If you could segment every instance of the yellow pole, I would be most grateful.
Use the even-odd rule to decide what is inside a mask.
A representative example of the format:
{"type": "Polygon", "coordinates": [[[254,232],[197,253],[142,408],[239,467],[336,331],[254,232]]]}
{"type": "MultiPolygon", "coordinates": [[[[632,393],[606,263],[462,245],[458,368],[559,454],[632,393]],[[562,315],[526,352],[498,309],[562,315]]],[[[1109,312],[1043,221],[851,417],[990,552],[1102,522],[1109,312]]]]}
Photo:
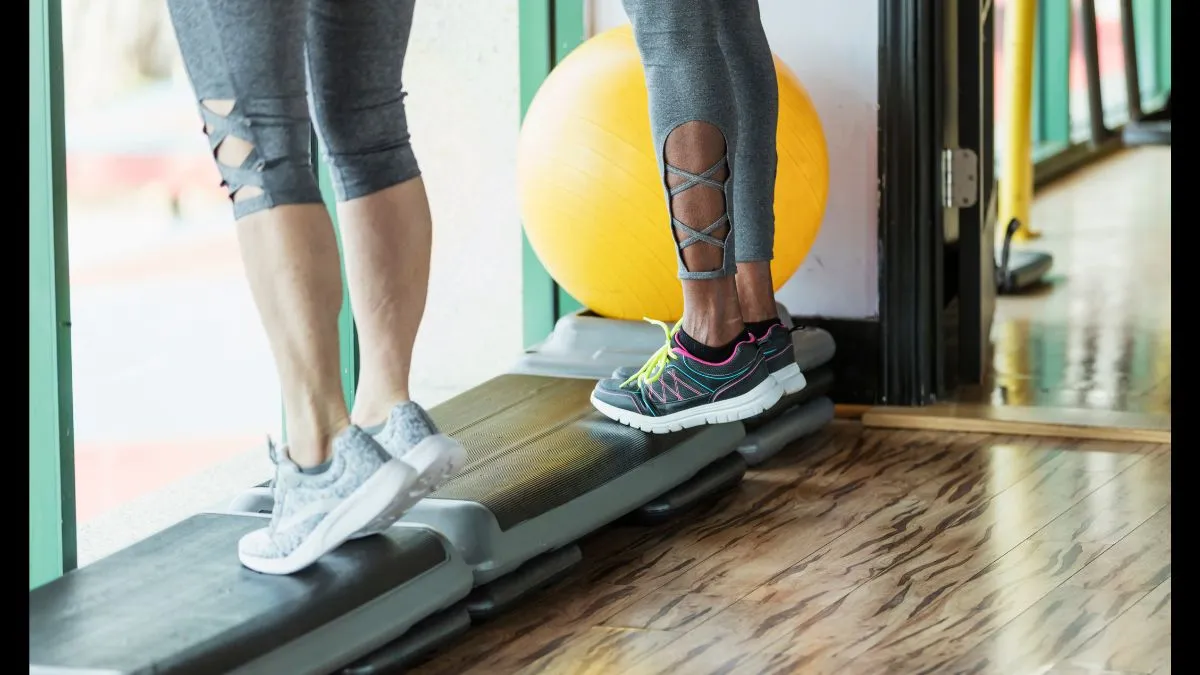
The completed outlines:
{"type": "Polygon", "coordinates": [[[1030,207],[1033,189],[1032,150],[1032,86],[1037,0],[1008,0],[1005,7],[1006,21],[1004,34],[1006,131],[999,187],[998,224],[1002,232],[1014,218],[1020,226],[1014,234],[1013,240],[1027,240],[1040,236],[1030,228],[1030,207]]]}

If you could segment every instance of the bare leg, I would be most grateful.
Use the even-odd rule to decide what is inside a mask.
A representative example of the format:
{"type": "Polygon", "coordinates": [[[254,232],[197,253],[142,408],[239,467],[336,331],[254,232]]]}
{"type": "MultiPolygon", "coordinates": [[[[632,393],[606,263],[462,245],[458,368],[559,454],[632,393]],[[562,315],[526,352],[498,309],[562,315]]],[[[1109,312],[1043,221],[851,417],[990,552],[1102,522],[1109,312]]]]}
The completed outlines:
{"type": "Polygon", "coordinates": [[[366,426],[384,423],[393,405],[409,399],[409,375],[413,348],[426,303],[430,268],[431,240],[431,217],[423,180],[418,177],[371,194],[341,203],[337,209],[343,228],[343,245],[346,255],[347,276],[359,332],[361,369],[352,418],[357,425],[366,426]]]}
{"type": "MultiPolygon", "coordinates": [[[[339,261],[332,223],[322,203],[296,203],[255,211],[237,220],[237,232],[249,285],[270,344],[282,390],[290,458],[303,468],[318,466],[328,459],[333,438],[350,423],[340,383],[337,316],[340,310],[342,293],[339,261]]],[[[216,150],[216,161],[224,167],[241,167],[254,150],[253,143],[232,134],[221,140],[216,150]]],[[[263,197],[263,188],[250,184],[242,186],[231,185],[235,207],[263,197]]],[[[235,100],[206,100],[201,103],[210,112],[226,119],[234,109],[235,100]]]]}
{"type": "Polygon", "coordinates": [[[270,450],[276,468],[273,489],[275,503],[269,525],[242,535],[238,543],[238,558],[246,567],[266,574],[288,574],[301,570],[348,539],[385,529],[411,504],[419,477],[413,469],[396,460],[372,437],[350,424],[340,380],[337,318],[343,299],[336,237],[311,165],[311,125],[306,93],[304,24],[309,4],[285,0],[170,0],[169,8],[216,162],[230,195],[248,281],[276,363],[284,400],[288,446],[270,450]]]}
{"type": "Polygon", "coordinates": [[[351,418],[355,424],[368,428],[384,423],[396,405],[410,400],[409,377],[413,347],[425,307],[429,281],[432,229],[430,209],[408,128],[403,83],[403,68],[415,10],[415,0],[311,0],[306,32],[313,97],[313,115],[323,140],[337,196],[347,279],[359,337],[360,375],[351,418]]]}
{"type": "Polygon", "coordinates": [[[769,261],[758,261],[737,263],[736,283],[742,320],[748,325],[778,318],[778,310],[775,301],[774,290],[769,261]]]}
{"type": "Polygon", "coordinates": [[[303,468],[318,465],[327,459],[332,439],[350,423],[340,380],[338,317],[342,298],[341,279],[336,242],[328,215],[322,206],[288,205],[250,215],[238,223],[238,234],[249,284],[269,340],[282,387],[290,458],[303,468]]]}

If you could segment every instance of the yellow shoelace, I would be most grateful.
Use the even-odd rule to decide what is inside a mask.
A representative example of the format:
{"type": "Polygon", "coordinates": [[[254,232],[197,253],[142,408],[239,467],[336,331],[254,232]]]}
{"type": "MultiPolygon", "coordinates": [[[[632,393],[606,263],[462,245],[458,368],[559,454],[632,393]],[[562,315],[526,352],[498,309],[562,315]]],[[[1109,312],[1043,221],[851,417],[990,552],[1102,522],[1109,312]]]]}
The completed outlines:
{"type": "Polygon", "coordinates": [[[673,350],[673,338],[676,332],[680,329],[681,321],[677,322],[673,327],[668,327],[664,322],[648,318],[643,319],[660,327],[665,333],[665,342],[639,370],[622,383],[622,388],[636,382],[640,385],[652,383],[659,379],[669,361],[679,358],[673,350]]]}

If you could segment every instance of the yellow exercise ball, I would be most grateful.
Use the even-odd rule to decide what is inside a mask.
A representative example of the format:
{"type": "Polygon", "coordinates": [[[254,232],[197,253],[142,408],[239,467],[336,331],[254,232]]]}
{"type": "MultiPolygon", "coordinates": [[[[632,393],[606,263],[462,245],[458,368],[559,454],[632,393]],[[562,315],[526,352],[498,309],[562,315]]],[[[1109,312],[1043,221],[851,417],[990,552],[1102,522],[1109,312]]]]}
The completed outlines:
{"type": "MultiPolygon", "coordinates": [[[[518,179],[521,214],[529,243],[553,279],[577,301],[601,316],[622,319],[652,318],[670,322],[682,316],[683,301],[672,232],[648,116],[648,96],[639,56],[629,24],[592,37],[566,57],[546,78],[527,110],[518,145],[518,179]]],[[[804,87],[782,61],[774,57],[779,89],[778,158],[775,200],[776,228],[772,274],[776,291],[796,272],[816,239],[824,213],[828,189],[827,148],[818,115],[804,87]]]]}

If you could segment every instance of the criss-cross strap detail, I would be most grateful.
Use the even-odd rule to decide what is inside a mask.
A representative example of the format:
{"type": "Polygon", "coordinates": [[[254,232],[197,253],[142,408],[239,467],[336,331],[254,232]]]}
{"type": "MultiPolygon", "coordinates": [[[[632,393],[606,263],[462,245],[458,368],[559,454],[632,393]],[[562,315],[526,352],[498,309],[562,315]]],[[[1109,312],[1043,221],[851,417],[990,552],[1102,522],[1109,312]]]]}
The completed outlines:
{"type": "MultiPolygon", "coordinates": [[[[666,171],[670,174],[686,178],[683,183],[668,190],[669,197],[673,197],[685,191],[698,186],[704,186],[724,192],[725,183],[711,177],[727,164],[727,154],[699,175],[665,163],[666,171]]],[[[681,251],[694,244],[703,242],[724,249],[725,241],[710,234],[729,222],[727,207],[725,212],[713,223],[699,230],[692,227],[675,217],[672,208],[671,221],[673,227],[687,232],[688,236],[678,243],[678,247],[681,251]]]]}
{"type": "Polygon", "coordinates": [[[209,141],[210,151],[216,161],[219,172],[222,178],[221,185],[227,188],[231,197],[244,187],[252,186],[260,189],[264,189],[263,170],[267,164],[260,154],[256,143],[251,142],[252,134],[248,133],[250,123],[241,112],[236,101],[230,112],[225,115],[218,114],[201,104],[200,109],[209,141]],[[251,149],[239,165],[235,166],[221,162],[217,156],[220,145],[232,136],[251,144],[251,149]]]}

